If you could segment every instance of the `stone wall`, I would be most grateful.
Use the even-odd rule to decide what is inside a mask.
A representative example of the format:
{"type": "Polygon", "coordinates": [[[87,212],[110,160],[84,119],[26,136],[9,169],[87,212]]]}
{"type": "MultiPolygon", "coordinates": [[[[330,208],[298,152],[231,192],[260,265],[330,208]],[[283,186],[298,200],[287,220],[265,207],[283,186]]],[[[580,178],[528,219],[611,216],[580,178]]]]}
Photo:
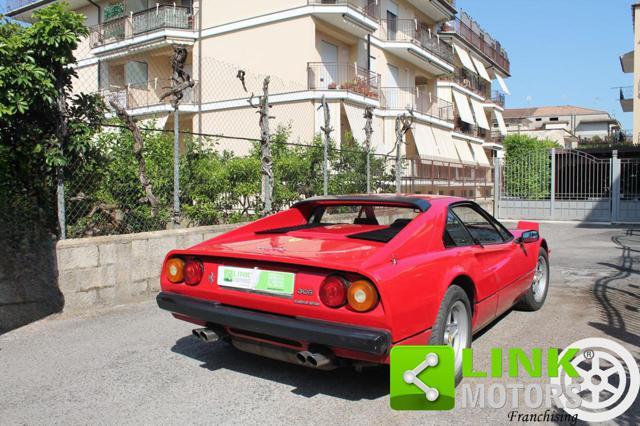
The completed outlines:
{"type": "Polygon", "coordinates": [[[238,225],[213,226],[133,234],[66,240],[57,242],[57,256],[58,286],[64,297],[64,311],[82,310],[101,305],[112,305],[147,299],[152,295],[159,291],[159,277],[164,256],[172,249],[189,247],[237,227],[238,225]]]}

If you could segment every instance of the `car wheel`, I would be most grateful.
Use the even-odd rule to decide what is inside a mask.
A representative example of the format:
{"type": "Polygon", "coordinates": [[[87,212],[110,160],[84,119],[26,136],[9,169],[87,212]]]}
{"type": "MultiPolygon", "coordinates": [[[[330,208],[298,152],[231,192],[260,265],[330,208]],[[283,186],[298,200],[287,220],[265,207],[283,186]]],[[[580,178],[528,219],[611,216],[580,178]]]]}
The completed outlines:
{"type": "Polygon", "coordinates": [[[429,343],[431,345],[448,345],[453,347],[455,356],[456,385],[462,380],[462,359],[463,349],[470,347],[472,338],[471,319],[471,307],[469,299],[465,291],[460,287],[456,285],[452,285],[448,289],[445,294],[439,310],[429,343]]]}
{"type": "Polygon", "coordinates": [[[545,249],[541,247],[540,249],[533,280],[530,288],[516,306],[519,309],[529,311],[535,311],[540,309],[543,305],[546,299],[548,291],[550,279],[550,272],[548,255],[545,249]]]}

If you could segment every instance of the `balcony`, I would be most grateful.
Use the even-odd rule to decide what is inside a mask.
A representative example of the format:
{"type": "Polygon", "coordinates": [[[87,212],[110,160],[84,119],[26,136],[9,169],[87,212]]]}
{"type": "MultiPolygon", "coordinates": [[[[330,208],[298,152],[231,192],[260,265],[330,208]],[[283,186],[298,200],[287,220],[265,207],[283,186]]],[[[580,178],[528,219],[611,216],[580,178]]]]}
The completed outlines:
{"type": "Polygon", "coordinates": [[[133,14],[112,19],[90,29],[90,45],[93,50],[104,50],[108,48],[118,48],[140,43],[145,43],[156,38],[169,37],[181,38],[189,35],[184,33],[196,30],[197,21],[197,10],[188,7],[167,5],[157,5],[157,7],[138,12],[133,14]]]}
{"type": "Polygon", "coordinates": [[[451,45],[441,40],[439,36],[414,20],[408,19],[381,20],[380,38],[384,48],[396,55],[422,68],[426,69],[435,75],[442,75],[453,72],[453,50],[451,45]]]}
{"type": "Polygon", "coordinates": [[[308,88],[311,90],[342,90],[369,98],[374,99],[379,99],[380,95],[380,75],[358,66],[354,64],[317,62],[311,62],[307,64],[308,82],[308,88]]]}
{"type": "MultiPolygon", "coordinates": [[[[139,84],[133,84],[126,86],[110,85],[108,89],[100,91],[106,101],[112,100],[126,109],[131,113],[135,115],[141,115],[172,110],[170,97],[163,100],[159,99],[173,83],[170,79],[157,79],[139,84]]],[[[198,81],[194,87],[184,90],[184,96],[180,102],[181,110],[186,109],[181,106],[192,106],[198,104],[198,81]]]]}
{"type": "Polygon", "coordinates": [[[439,98],[432,97],[429,91],[425,88],[419,87],[382,87],[380,90],[381,97],[380,99],[381,107],[385,109],[403,111],[407,109],[445,121],[453,121],[453,106],[451,103],[439,98]]]}
{"type": "Polygon", "coordinates": [[[629,86],[625,87],[620,87],[619,92],[620,90],[619,97],[620,102],[623,112],[632,112],[634,108],[633,105],[633,97],[634,99],[633,93],[634,89],[633,86],[629,86]]]}
{"type": "Polygon", "coordinates": [[[492,94],[491,98],[491,102],[503,108],[505,107],[506,102],[506,98],[505,94],[499,91],[493,91],[492,94]]]}
{"type": "Polygon", "coordinates": [[[307,0],[307,4],[313,7],[313,15],[319,19],[333,26],[358,37],[363,37],[377,30],[380,16],[380,2],[376,0],[307,0]]]}
{"type": "Polygon", "coordinates": [[[500,68],[508,75],[510,75],[510,63],[506,52],[501,46],[499,42],[491,38],[489,34],[480,29],[477,23],[464,13],[462,15],[464,21],[458,18],[443,24],[440,32],[442,35],[455,34],[479,51],[500,68]]]}
{"type": "Polygon", "coordinates": [[[414,6],[418,10],[427,16],[429,16],[433,21],[438,22],[453,19],[456,13],[455,0],[408,0],[408,2],[414,6]]]}
{"type": "Polygon", "coordinates": [[[457,84],[462,87],[467,89],[485,98],[488,98],[491,92],[490,83],[476,75],[469,72],[464,69],[457,69],[454,73],[444,76],[439,80],[444,81],[449,81],[457,84]]]}

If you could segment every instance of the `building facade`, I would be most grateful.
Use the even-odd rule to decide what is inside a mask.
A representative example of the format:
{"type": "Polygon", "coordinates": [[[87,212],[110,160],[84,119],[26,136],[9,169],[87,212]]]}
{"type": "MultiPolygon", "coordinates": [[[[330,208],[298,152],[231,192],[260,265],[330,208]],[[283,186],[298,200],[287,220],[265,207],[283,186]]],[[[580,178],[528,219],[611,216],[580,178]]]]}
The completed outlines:
{"type": "Polygon", "coordinates": [[[633,85],[620,88],[619,97],[623,112],[631,112],[633,115],[633,134],[632,139],[634,144],[640,144],[640,54],[639,48],[640,42],[640,13],[636,13],[640,7],[640,2],[632,4],[632,18],[634,31],[633,50],[620,56],[620,62],[623,73],[633,74],[633,85]]]}
{"type": "MultiPolygon", "coordinates": [[[[170,103],[159,98],[170,84],[172,51],[177,44],[188,48],[187,68],[197,84],[186,93],[179,107],[181,129],[197,133],[260,137],[254,109],[247,104],[248,96],[237,79],[237,71],[246,70],[248,75],[272,75],[272,126],[288,126],[293,140],[308,144],[325,124],[319,102],[325,96],[331,112],[332,135],[338,145],[364,141],[364,107],[371,106],[374,112],[372,146],[377,154],[391,153],[395,145],[395,118],[411,109],[415,119],[401,150],[408,161],[403,175],[412,180],[412,191],[479,197],[488,196],[491,186],[490,164],[507,132],[502,115],[510,68],[507,52],[467,14],[456,10],[454,0],[259,0],[206,2],[201,0],[144,0],[104,1],[68,0],[71,8],[85,15],[90,34],[77,49],[78,90],[102,93],[126,107],[130,113],[142,117],[155,117],[157,127],[174,128],[170,103]]],[[[8,15],[28,22],[34,10],[53,2],[44,0],[19,3],[8,15]]],[[[258,92],[262,82],[255,78],[250,91],[258,92]]]]}
{"type": "Polygon", "coordinates": [[[573,106],[548,106],[527,108],[505,109],[504,114],[505,123],[508,133],[524,134],[542,139],[549,139],[566,148],[576,148],[582,143],[592,143],[601,142],[616,143],[624,141],[620,123],[607,112],[603,111],[573,106]]]}

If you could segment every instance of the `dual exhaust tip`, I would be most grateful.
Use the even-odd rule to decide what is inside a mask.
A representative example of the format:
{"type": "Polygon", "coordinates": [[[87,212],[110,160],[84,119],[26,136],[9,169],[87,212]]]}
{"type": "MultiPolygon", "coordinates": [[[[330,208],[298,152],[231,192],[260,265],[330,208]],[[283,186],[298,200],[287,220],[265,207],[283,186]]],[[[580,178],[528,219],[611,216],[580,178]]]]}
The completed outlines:
{"type": "Polygon", "coordinates": [[[296,353],[296,358],[299,364],[305,366],[315,368],[323,368],[329,366],[333,362],[331,358],[325,354],[319,353],[313,353],[309,351],[302,351],[296,353]]]}
{"type": "Polygon", "coordinates": [[[204,342],[214,342],[219,341],[220,337],[217,333],[212,330],[205,328],[201,328],[197,329],[192,329],[192,334],[199,339],[204,342]]]}

